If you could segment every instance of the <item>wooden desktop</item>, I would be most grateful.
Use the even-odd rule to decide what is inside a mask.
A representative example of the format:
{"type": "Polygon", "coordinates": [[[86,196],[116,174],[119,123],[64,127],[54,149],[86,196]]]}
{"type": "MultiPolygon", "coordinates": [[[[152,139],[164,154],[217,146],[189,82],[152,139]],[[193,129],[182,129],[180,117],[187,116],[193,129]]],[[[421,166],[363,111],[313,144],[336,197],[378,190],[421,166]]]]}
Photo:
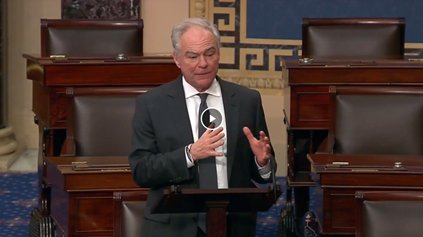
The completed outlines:
{"type": "Polygon", "coordinates": [[[56,58],[42,57],[25,54],[23,56],[27,62],[26,68],[27,78],[33,82],[33,111],[35,114],[35,123],[44,125],[48,130],[52,130],[49,135],[51,139],[45,144],[43,148],[47,156],[59,155],[60,151],[55,145],[54,134],[53,129],[66,129],[66,87],[100,86],[105,87],[130,86],[141,86],[152,87],[162,85],[175,79],[180,74],[180,70],[175,64],[171,56],[150,55],[130,57],[126,60],[118,60],[107,58],[70,58],[66,60],[61,60],[56,58]]]}

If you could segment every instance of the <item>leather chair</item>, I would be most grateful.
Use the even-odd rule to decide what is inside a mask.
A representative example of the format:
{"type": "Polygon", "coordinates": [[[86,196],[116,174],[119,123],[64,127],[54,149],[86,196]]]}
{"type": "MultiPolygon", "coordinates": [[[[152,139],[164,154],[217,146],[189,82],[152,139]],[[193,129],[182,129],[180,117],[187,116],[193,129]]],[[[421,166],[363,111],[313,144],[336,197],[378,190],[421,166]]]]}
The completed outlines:
{"type": "Polygon", "coordinates": [[[358,191],[356,194],[356,199],[357,203],[356,208],[357,213],[356,230],[356,237],[396,237],[400,236],[413,237],[418,237],[422,236],[423,230],[423,226],[421,223],[423,208],[423,191],[358,191]]]}
{"type": "Polygon", "coordinates": [[[61,55],[68,57],[115,57],[119,54],[123,54],[127,56],[143,56],[143,19],[131,20],[79,19],[41,19],[41,57],[47,57],[61,55]]]}
{"type": "Polygon", "coordinates": [[[405,29],[405,18],[340,18],[314,19],[304,18],[302,24],[302,57],[314,59],[403,59],[404,51],[405,29]]]}
{"type": "Polygon", "coordinates": [[[128,237],[141,236],[142,228],[143,224],[144,216],[143,216],[148,194],[148,190],[144,190],[140,191],[116,192],[114,194],[114,237],[128,237]]]}
{"type": "Polygon", "coordinates": [[[137,96],[151,89],[147,87],[80,87],[76,88],[70,87],[66,89],[67,101],[67,113],[66,117],[67,123],[67,130],[66,139],[62,147],[61,156],[127,156],[130,152],[132,133],[132,121],[135,110],[135,102],[137,96]]]}
{"type": "Polygon", "coordinates": [[[328,136],[318,149],[317,153],[358,154],[378,154],[401,155],[423,155],[423,87],[375,86],[330,86],[329,128],[328,136]]]}

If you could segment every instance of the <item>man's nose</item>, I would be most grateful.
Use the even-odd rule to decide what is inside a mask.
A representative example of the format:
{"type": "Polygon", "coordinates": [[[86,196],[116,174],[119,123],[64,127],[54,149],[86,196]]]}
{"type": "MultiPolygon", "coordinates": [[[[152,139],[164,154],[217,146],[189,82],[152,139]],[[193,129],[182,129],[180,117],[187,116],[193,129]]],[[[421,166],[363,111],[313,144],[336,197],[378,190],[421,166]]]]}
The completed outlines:
{"type": "Polygon", "coordinates": [[[205,57],[203,56],[201,56],[200,59],[198,66],[202,68],[206,68],[208,65],[208,63],[205,57]]]}

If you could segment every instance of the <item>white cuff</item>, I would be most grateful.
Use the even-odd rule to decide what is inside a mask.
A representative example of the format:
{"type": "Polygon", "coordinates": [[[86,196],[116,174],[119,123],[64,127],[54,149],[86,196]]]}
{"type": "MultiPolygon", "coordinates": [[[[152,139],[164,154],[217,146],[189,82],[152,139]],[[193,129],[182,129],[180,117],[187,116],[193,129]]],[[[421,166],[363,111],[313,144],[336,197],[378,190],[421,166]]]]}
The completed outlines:
{"type": "Polygon", "coordinates": [[[260,166],[257,161],[257,158],[256,157],[254,158],[260,174],[263,179],[269,179],[271,175],[271,171],[270,158],[269,161],[265,166],[261,167],[260,166]]]}
{"type": "Polygon", "coordinates": [[[190,153],[190,149],[192,145],[193,144],[190,144],[186,146],[185,149],[185,153],[187,164],[187,168],[190,168],[194,166],[194,162],[193,161],[190,153]]]}

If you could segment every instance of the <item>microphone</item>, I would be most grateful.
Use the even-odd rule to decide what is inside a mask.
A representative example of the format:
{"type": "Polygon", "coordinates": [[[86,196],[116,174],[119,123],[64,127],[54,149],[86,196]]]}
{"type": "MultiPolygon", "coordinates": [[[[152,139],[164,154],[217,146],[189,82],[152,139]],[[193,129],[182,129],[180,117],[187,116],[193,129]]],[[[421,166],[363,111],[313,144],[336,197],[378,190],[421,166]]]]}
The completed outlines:
{"type": "Polygon", "coordinates": [[[275,201],[275,205],[276,205],[277,199],[277,191],[276,174],[276,161],[274,156],[272,155],[271,154],[270,159],[271,173],[273,188],[275,201]]]}

